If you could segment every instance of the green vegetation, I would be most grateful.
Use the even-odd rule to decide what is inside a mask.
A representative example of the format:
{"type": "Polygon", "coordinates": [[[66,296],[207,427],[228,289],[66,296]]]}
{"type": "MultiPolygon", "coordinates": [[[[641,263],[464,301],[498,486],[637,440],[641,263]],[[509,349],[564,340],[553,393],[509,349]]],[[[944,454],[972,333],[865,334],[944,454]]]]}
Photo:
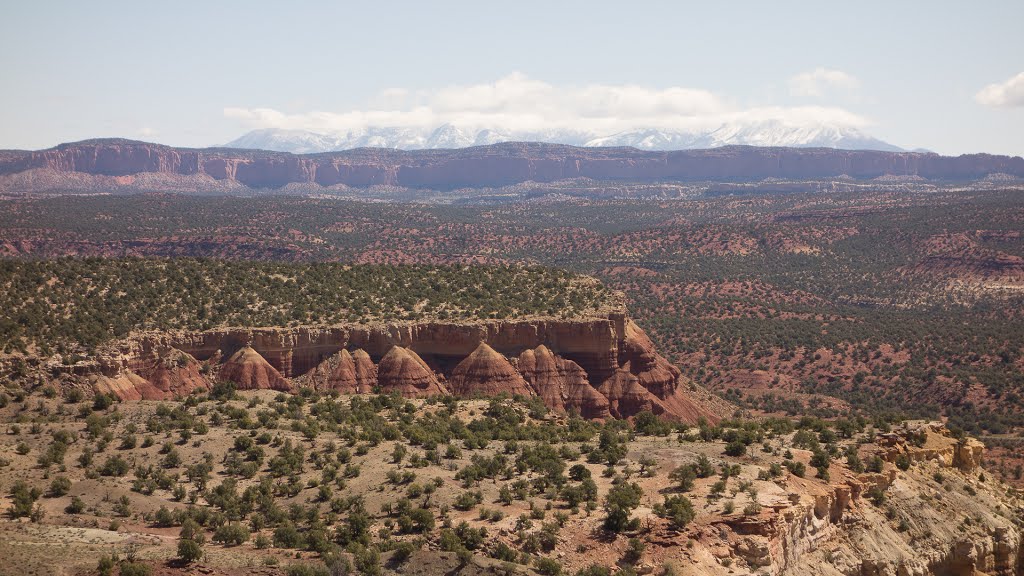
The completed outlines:
{"type": "Polygon", "coordinates": [[[222,326],[270,326],[434,319],[455,321],[540,315],[571,317],[596,311],[609,303],[610,293],[596,281],[554,269],[524,266],[406,266],[235,262],[199,259],[62,259],[52,260],[0,260],[0,307],[6,311],[0,318],[0,351],[26,350],[30,346],[69,353],[79,345],[89,347],[142,330],[163,329],[205,329],[222,326]]]}

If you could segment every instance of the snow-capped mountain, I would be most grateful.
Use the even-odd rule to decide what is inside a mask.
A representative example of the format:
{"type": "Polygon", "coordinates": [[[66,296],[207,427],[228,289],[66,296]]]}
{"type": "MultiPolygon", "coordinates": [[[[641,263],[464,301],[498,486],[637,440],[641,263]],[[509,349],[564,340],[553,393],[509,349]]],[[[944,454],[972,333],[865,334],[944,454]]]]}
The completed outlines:
{"type": "Polygon", "coordinates": [[[434,129],[390,127],[372,127],[335,134],[324,134],[301,130],[261,129],[252,131],[228,143],[226,147],[270,150],[297,153],[314,153],[371,147],[413,150],[459,148],[511,141],[532,141],[594,147],[629,146],[644,150],[674,150],[712,148],[729,145],[816,147],[897,151],[902,149],[870,136],[855,128],[826,124],[789,124],[775,119],[755,122],[736,122],[723,125],[713,130],[686,132],[646,129],[603,135],[569,131],[519,132],[496,129],[468,130],[447,123],[434,129]]]}
{"type": "Polygon", "coordinates": [[[735,123],[723,125],[698,142],[699,147],[715,147],[734,144],[742,144],[760,146],[817,147],[847,149],[865,149],[889,151],[900,151],[900,148],[874,138],[855,128],[820,123],[814,124],[793,125],[773,120],[767,120],[753,123],[735,123]]]}

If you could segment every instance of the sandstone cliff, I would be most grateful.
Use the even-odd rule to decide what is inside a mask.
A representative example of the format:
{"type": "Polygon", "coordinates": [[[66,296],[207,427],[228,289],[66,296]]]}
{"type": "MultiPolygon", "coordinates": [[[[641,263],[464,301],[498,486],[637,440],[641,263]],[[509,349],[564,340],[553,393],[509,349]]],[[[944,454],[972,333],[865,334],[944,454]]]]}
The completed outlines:
{"type": "Polygon", "coordinates": [[[685,552],[686,573],[706,575],[747,574],[817,574],[839,576],[1011,575],[1024,573],[1024,551],[1016,508],[1020,497],[975,467],[984,449],[967,441],[970,460],[954,448],[958,444],[938,422],[883,437],[880,450],[869,444],[868,453],[880,451],[883,456],[906,453],[915,464],[905,471],[887,463],[881,473],[856,473],[839,464],[833,464],[831,481],[789,476],[777,484],[757,482],[756,506],[740,514],[725,514],[694,523],[685,535],[665,533],[664,540],[688,538],[695,544],[685,552]]]}
{"type": "MultiPolygon", "coordinates": [[[[1024,158],[978,154],[949,157],[922,153],[732,146],[708,150],[650,152],[627,148],[586,148],[540,143],[507,143],[453,150],[404,151],[380,149],[360,149],[332,153],[305,155],[234,149],[183,149],[141,142],[115,139],[82,141],[40,151],[0,151],[0,176],[35,172],[43,181],[46,174],[79,174],[130,178],[148,173],[187,179],[192,189],[209,187],[211,191],[224,192],[223,182],[254,188],[278,188],[291,184],[361,187],[380,185],[410,188],[444,189],[509,185],[528,181],[543,182],[577,178],[641,181],[687,180],[692,181],[745,181],[775,178],[806,180],[846,176],[858,179],[870,179],[886,175],[919,177],[935,180],[967,181],[998,173],[1024,177],[1024,158]]],[[[173,179],[148,183],[163,188],[175,188],[173,179]]],[[[31,179],[17,181],[20,187],[32,187],[31,179]]]]}
{"type": "Polygon", "coordinates": [[[542,345],[534,349],[525,350],[518,358],[518,365],[520,373],[549,408],[559,413],[574,411],[586,418],[601,419],[611,417],[608,398],[591,386],[588,380],[586,372],[575,362],[557,356],[546,346],[542,345]]]}
{"type": "Polygon", "coordinates": [[[199,332],[148,332],[103,348],[94,359],[66,367],[54,358],[45,369],[82,381],[83,377],[94,389],[126,399],[163,399],[209,389],[215,379],[233,381],[238,389],[268,389],[291,391],[304,387],[343,393],[396,392],[409,398],[451,393],[465,397],[503,394],[537,396],[556,414],[577,413],[587,418],[630,417],[644,410],[696,424],[701,418],[714,422],[728,411],[702,389],[684,379],[676,368],[657,353],[643,331],[619,311],[575,320],[542,319],[464,323],[433,322],[286,328],[225,328],[199,332]]]}

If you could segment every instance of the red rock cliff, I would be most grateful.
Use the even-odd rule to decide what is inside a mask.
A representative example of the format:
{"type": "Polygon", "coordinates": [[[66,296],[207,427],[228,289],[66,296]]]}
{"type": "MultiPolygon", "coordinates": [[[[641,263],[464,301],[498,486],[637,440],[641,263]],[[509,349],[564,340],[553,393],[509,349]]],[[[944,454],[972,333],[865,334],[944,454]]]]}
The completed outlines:
{"type": "Polygon", "coordinates": [[[239,389],[295,390],[299,385],[348,393],[365,393],[377,388],[413,397],[452,393],[463,396],[483,396],[505,393],[539,397],[556,413],[576,412],[588,418],[631,417],[643,409],[693,423],[702,418],[718,421],[717,410],[691,394],[694,389],[667,360],[659,356],[642,330],[618,311],[604,316],[573,320],[540,319],[467,323],[435,322],[288,328],[218,329],[201,332],[146,333],[103,350],[90,377],[95,386],[126,399],[168,398],[189,393],[188,386],[204,390],[211,384],[200,372],[235,382],[239,389]]]}

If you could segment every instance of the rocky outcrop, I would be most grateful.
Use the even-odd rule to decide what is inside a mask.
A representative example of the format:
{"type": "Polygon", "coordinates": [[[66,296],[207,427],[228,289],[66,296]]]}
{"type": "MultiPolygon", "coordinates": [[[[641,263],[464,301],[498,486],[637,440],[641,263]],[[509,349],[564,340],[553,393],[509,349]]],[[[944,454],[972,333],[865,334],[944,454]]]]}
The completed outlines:
{"type": "Polygon", "coordinates": [[[158,352],[158,356],[142,368],[138,373],[161,393],[162,397],[167,399],[186,396],[196,391],[205,391],[211,388],[210,382],[202,372],[202,366],[194,357],[187,353],[173,348],[167,348],[158,352]]]}
{"type": "Polygon", "coordinates": [[[219,375],[220,379],[235,383],[239,390],[258,390],[267,389],[285,391],[291,391],[291,384],[252,347],[244,346],[236,352],[221,366],[219,375]]]}
{"type": "Polygon", "coordinates": [[[674,394],[679,383],[681,374],[679,370],[656,352],[653,344],[644,332],[631,321],[627,321],[625,325],[625,337],[622,343],[622,352],[619,360],[628,364],[630,373],[636,376],[641,386],[659,398],[666,398],[674,394]]]}
{"type": "Polygon", "coordinates": [[[309,386],[317,390],[330,391],[336,391],[344,394],[363,393],[370,393],[377,382],[377,370],[368,354],[361,350],[350,353],[346,348],[329,357],[307,373],[296,378],[296,384],[301,387],[309,386]]]}
{"type": "Polygon", "coordinates": [[[901,457],[905,457],[911,462],[920,462],[933,461],[944,467],[953,467],[965,472],[972,472],[981,466],[985,449],[984,444],[976,439],[968,437],[955,438],[941,422],[929,422],[883,435],[876,442],[884,448],[881,456],[887,461],[894,462],[901,457]]]}
{"type": "Polygon", "coordinates": [[[164,394],[144,378],[129,370],[114,376],[107,376],[103,374],[95,374],[88,379],[96,393],[116,396],[119,400],[157,400],[164,399],[164,394]]]}
{"type": "Polygon", "coordinates": [[[44,151],[0,151],[0,176],[32,171],[55,173],[81,173],[111,177],[124,177],[147,173],[189,178],[194,185],[208,177],[220,192],[219,182],[229,182],[252,188],[279,188],[289,184],[362,187],[379,185],[434,189],[504,186],[528,181],[543,182],[579,178],[602,180],[659,181],[669,180],[744,181],[778,178],[789,179],[854,178],[864,180],[888,175],[959,181],[978,179],[995,173],[1024,177],[1024,158],[978,154],[949,157],[926,153],[853,150],[731,146],[713,149],[655,152],[624,148],[586,148],[544,143],[505,143],[461,149],[408,151],[380,149],[361,149],[311,155],[232,149],[184,149],[128,140],[106,139],[64,144],[44,151]]]}
{"type": "Polygon", "coordinates": [[[453,394],[461,397],[494,396],[501,394],[528,396],[535,395],[534,391],[507,359],[482,341],[474,351],[456,366],[449,381],[449,386],[453,394]]]}
{"type": "Polygon", "coordinates": [[[198,332],[148,332],[102,347],[93,358],[68,366],[58,359],[40,360],[40,368],[116,394],[123,399],[167,399],[209,389],[215,379],[233,381],[239,390],[257,389],[294,390],[303,387],[342,393],[368,393],[378,388],[414,398],[451,392],[461,396],[538,395],[555,414],[578,413],[586,418],[630,417],[644,410],[693,424],[703,419],[715,423],[734,408],[682,377],[677,369],[656,353],[649,338],[617,308],[579,319],[544,318],[453,323],[434,321],[366,325],[348,324],[286,328],[221,328],[198,332]]]}
{"type": "Polygon", "coordinates": [[[518,370],[549,409],[559,413],[575,412],[585,418],[594,419],[610,418],[609,403],[607,398],[590,385],[585,371],[576,363],[555,355],[547,346],[541,345],[534,349],[525,350],[518,358],[518,370]]]}
{"type": "Polygon", "coordinates": [[[405,398],[418,398],[446,394],[447,392],[429,366],[413,351],[400,346],[393,346],[390,350],[381,360],[377,370],[378,384],[384,392],[397,392],[405,398]]]}
{"type": "Polygon", "coordinates": [[[637,378],[627,368],[617,370],[596,389],[608,399],[610,413],[617,418],[628,418],[646,410],[658,416],[666,412],[665,408],[656,396],[642,386],[637,378]]]}

